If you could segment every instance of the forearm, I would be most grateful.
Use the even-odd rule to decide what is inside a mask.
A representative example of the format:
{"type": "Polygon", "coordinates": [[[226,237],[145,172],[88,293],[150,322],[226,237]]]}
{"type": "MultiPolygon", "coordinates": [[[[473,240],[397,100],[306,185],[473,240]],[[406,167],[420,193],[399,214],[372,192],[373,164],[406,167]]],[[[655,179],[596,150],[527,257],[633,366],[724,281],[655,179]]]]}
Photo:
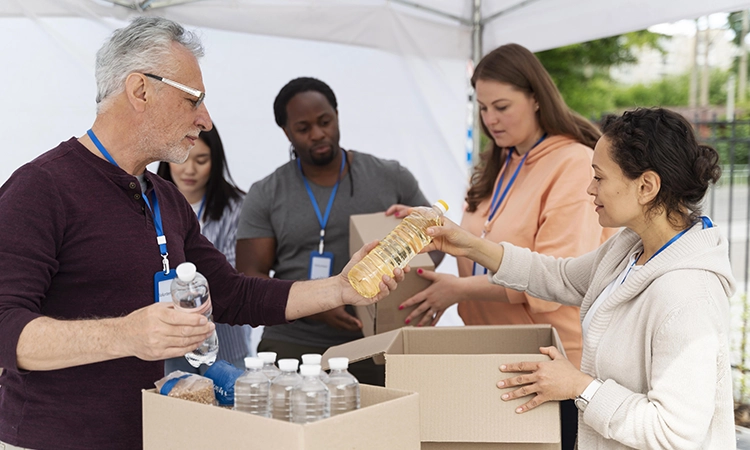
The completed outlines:
{"type": "Polygon", "coordinates": [[[501,302],[508,303],[509,299],[505,288],[491,283],[486,275],[463,277],[459,278],[460,287],[458,297],[458,301],[471,300],[501,302]]]}
{"type": "Polygon", "coordinates": [[[475,236],[472,239],[468,248],[466,257],[474,261],[492,272],[496,272],[503,260],[504,251],[503,246],[475,236]]]}
{"type": "Polygon", "coordinates": [[[129,356],[124,348],[120,325],[123,319],[117,318],[90,320],[63,321],[40,316],[28,323],[20,334],[17,346],[17,364],[20,369],[33,371],[40,370],[53,370],[93,363],[129,356]]]}
{"type": "Polygon", "coordinates": [[[326,311],[345,304],[342,299],[342,282],[339,275],[329,278],[307,281],[298,281],[293,284],[289,293],[286,309],[286,319],[289,321],[326,311]]]}

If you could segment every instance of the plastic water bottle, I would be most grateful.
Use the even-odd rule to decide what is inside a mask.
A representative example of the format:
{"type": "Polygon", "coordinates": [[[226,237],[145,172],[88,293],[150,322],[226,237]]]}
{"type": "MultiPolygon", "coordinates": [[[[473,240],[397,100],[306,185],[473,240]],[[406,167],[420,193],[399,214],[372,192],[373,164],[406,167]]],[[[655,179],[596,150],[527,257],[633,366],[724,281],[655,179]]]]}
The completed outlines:
{"type": "Polygon", "coordinates": [[[256,355],[263,361],[263,366],[262,371],[271,381],[282,372],[279,369],[275,364],[277,356],[277,353],[273,352],[260,352],[256,355]]]}
{"type": "Polygon", "coordinates": [[[271,416],[272,418],[291,422],[292,410],[292,391],[295,386],[302,382],[302,377],[297,373],[299,362],[297,359],[282,359],[278,362],[281,372],[272,382],[270,387],[271,407],[271,416]]]}
{"type": "Polygon", "coordinates": [[[263,362],[260,358],[254,357],[245,358],[246,371],[235,381],[234,398],[234,409],[240,411],[265,417],[270,417],[270,382],[267,377],[262,371],[263,362]]]}
{"type": "MultiPolygon", "coordinates": [[[[302,364],[310,365],[314,365],[321,366],[322,354],[309,353],[311,354],[304,354],[301,356],[302,360],[302,364]]],[[[320,378],[322,382],[326,383],[328,379],[328,375],[325,371],[321,369],[320,372],[320,378]]]]}
{"type": "Polygon", "coordinates": [[[343,357],[338,357],[336,358],[329,358],[328,363],[330,368],[330,372],[328,380],[326,384],[330,393],[330,415],[333,416],[360,408],[360,389],[358,380],[348,371],[349,358],[343,357]]]}
{"type": "MultiPolygon", "coordinates": [[[[177,277],[171,282],[171,294],[175,308],[182,311],[204,315],[208,320],[212,322],[212,307],[208,283],[205,277],[197,271],[194,263],[186,262],[179,265],[176,270],[177,277]]],[[[219,348],[218,338],[215,329],[211,336],[204,341],[199,347],[185,356],[190,365],[197,368],[202,364],[212,365],[216,360],[219,348]]]]}
{"type": "Polygon", "coordinates": [[[295,423],[307,423],[316,421],[330,417],[330,397],[328,389],[324,383],[319,378],[320,366],[303,364],[300,369],[302,380],[292,391],[292,421],[295,423]]]}
{"type": "Polygon", "coordinates": [[[443,224],[443,216],[448,209],[448,204],[440,200],[431,207],[421,207],[413,208],[411,213],[372,250],[359,262],[351,269],[348,275],[349,282],[356,291],[365,298],[372,298],[380,292],[379,284],[384,274],[393,277],[395,268],[403,269],[416,254],[432,241],[431,237],[426,234],[426,229],[432,226],[438,226],[443,224]]]}

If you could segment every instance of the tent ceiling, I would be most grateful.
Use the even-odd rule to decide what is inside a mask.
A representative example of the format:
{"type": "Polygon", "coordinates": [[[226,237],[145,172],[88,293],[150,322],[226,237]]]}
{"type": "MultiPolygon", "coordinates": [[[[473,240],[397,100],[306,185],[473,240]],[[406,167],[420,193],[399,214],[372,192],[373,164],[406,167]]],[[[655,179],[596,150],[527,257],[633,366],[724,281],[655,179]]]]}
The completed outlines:
{"type": "Polygon", "coordinates": [[[149,9],[155,9],[170,6],[174,6],[179,4],[192,2],[200,0],[105,0],[111,3],[138,11],[145,11],[149,9]]]}
{"type": "MultiPolygon", "coordinates": [[[[428,57],[467,58],[471,53],[472,11],[475,0],[147,0],[0,0],[0,16],[44,17],[49,16],[112,17],[123,19],[142,13],[136,9],[145,9],[147,14],[158,14],[189,25],[256,34],[316,40],[379,48],[391,52],[428,57]],[[172,2],[170,7],[154,9],[172,2]]],[[[482,37],[485,51],[507,42],[516,42],[537,51],[641,29],[657,23],[670,22],[720,11],[734,11],[750,7],[750,0],[482,0],[481,15],[486,21],[482,37]]]]}

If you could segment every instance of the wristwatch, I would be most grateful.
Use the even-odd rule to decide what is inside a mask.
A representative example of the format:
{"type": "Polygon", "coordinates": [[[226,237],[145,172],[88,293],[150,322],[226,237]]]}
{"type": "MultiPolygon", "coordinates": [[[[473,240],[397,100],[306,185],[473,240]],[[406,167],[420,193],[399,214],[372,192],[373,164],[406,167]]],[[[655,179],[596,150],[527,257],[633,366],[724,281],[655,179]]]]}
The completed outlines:
{"type": "Polygon", "coordinates": [[[592,381],[579,396],[576,397],[574,401],[576,407],[582,412],[584,412],[589,403],[599,388],[603,385],[603,381],[597,378],[592,381]]]}

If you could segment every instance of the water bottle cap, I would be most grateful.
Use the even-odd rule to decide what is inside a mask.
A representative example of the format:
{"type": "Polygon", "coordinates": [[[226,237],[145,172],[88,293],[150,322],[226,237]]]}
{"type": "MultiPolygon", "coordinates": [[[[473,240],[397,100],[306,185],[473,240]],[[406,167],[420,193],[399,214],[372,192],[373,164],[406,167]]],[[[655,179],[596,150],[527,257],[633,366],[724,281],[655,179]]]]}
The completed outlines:
{"type": "Polygon", "coordinates": [[[320,365],[322,359],[322,355],[318,354],[311,353],[309,354],[304,354],[301,356],[303,365],[304,364],[317,365],[320,365]]]}
{"type": "Polygon", "coordinates": [[[278,361],[279,369],[284,372],[297,372],[299,365],[299,361],[296,359],[282,359],[278,361]]]}
{"type": "Polygon", "coordinates": [[[447,211],[448,211],[449,207],[447,203],[443,200],[439,200],[432,206],[436,207],[441,210],[444,215],[447,211]]]}
{"type": "Polygon", "coordinates": [[[337,357],[328,359],[328,365],[331,370],[344,370],[348,368],[349,363],[349,359],[346,357],[337,357]]]}
{"type": "Polygon", "coordinates": [[[318,376],[320,375],[321,367],[320,365],[314,365],[304,364],[300,366],[300,372],[302,376],[318,376]]]}
{"type": "Polygon", "coordinates": [[[258,369],[262,368],[263,364],[263,362],[260,358],[256,357],[246,357],[244,360],[246,368],[249,369],[258,369]]]}
{"type": "Polygon", "coordinates": [[[258,352],[257,355],[264,363],[274,363],[276,362],[277,354],[276,352],[258,352]]]}
{"type": "Polygon", "coordinates": [[[180,281],[187,283],[193,281],[195,277],[197,271],[196,267],[193,263],[187,262],[179,264],[176,270],[177,276],[180,281]]]}

